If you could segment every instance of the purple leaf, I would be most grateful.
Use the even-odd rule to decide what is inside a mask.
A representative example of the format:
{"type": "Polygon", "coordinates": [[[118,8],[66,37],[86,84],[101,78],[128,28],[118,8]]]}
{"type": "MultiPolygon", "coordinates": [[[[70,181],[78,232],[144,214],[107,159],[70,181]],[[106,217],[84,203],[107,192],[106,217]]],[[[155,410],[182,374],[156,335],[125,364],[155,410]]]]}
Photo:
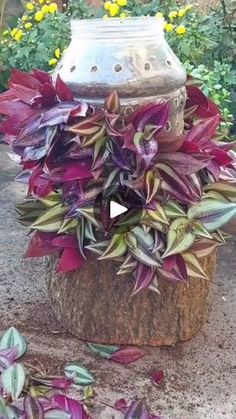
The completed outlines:
{"type": "Polygon", "coordinates": [[[35,377],[31,377],[34,382],[41,385],[58,389],[68,389],[71,385],[73,382],[72,380],[65,377],[60,377],[49,379],[42,379],[35,377]]]}
{"type": "Polygon", "coordinates": [[[164,372],[161,370],[159,370],[154,372],[151,374],[151,378],[157,385],[158,383],[158,385],[163,383],[164,377],[164,372]]]}
{"type": "Polygon", "coordinates": [[[192,186],[192,182],[190,182],[186,176],[181,176],[178,172],[174,170],[169,166],[165,164],[161,163],[156,163],[156,167],[160,176],[162,180],[162,185],[161,183],[162,188],[172,195],[179,203],[187,203],[187,204],[196,202],[201,199],[201,194],[197,193],[195,188],[192,186]]]}
{"type": "Polygon", "coordinates": [[[77,248],[66,248],[64,249],[57,268],[57,272],[67,272],[73,270],[79,269],[82,265],[84,261],[84,259],[77,248]]]}
{"type": "Polygon", "coordinates": [[[92,177],[92,175],[90,169],[90,164],[88,161],[84,160],[85,161],[70,161],[60,164],[55,165],[53,169],[52,167],[49,172],[49,176],[52,181],[57,182],[64,182],[71,181],[79,179],[88,179],[92,177]]]}
{"type": "Polygon", "coordinates": [[[13,361],[12,363],[7,357],[3,356],[0,353],[0,373],[1,373],[12,365],[13,361]]]}
{"type": "Polygon", "coordinates": [[[160,130],[164,127],[167,121],[169,114],[170,108],[168,103],[163,104],[149,103],[144,105],[143,105],[133,112],[128,119],[128,123],[132,123],[137,131],[143,131],[146,125],[154,125],[160,130]]]}
{"type": "Polygon", "coordinates": [[[77,102],[63,102],[57,104],[53,107],[45,112],[44,112],[41,120],[40,127],[47,126],[52,126],[65,123],[65,125],[68,121],[72,112],[79,111],[81,107],[79,103],[77,102]]]}
{"type": "Polygon", "coordinates": [[[1,373],[6,369],[10,367],[18,358],[18,349],[15,345],[15,347],[5,349],[1,349],[0,352],[0,373],[1,373]]]}
{"type": "Polygon", "coordinates": [[[78,248],[78,244],[77,240],[76,235],[69,235],[66,234],[62,235],[57,235],[56,237],[51,240],[51,244],[56,247],[63,248],[78,248]]]}
{"type": "Polygon", "coordinates": [[[186,108],[188,109],[194,107],[196,107],[195,113],[198,117],[203,118],[207,118],[216,115],[220,115],[220,111],[218,107],[208,98],[204,95],[198,87],[191,85],[187,85],[186,87],[188,98],[186,104],[186,108]]]}
{"type": "Polygon", "coordinates": [[[118,363],[123,364],[129,364],[136,361],[140,358],[141,358],[148,353],[140,348],[133,347],[129,347],[127,348],[123,348],[113,353],[110,359],[118,363]]]}
{"type": "Polygon", "coordinates": [[[1,356],[9,360],[9,362],[13,363],[17,358],[18,360],[18,349],[16,345],[15,347],[14,347],[3,349],[0,350],[0,356],[1,356]]]}
{"type": "Polygon", "coordinates": [[[203,153],[195,153],[191,155],[180,152],[173,153],[158,153],[156,160],[158,162],[164,163],[170,166],[179,173],[183,175],[189,175],[193,173],[196,173],[207,166],[212,159],[212,157],[203,153]]]}
{"type": "Polygon", "coordinates": [[[67,397],[63,395],[56,395],[52,397],[52,402],[54,406],[54,407],[58,407],[62,410],[67,412],[71,414],[71,419],[88,419],[88,417],[84,410],[83,405],[77,401],[73,399],[67,397]]]}
{"type": "Polygon", "coordinates": [[[150,419],[150,417],[147,406],[145,400],[138,400],[134,402],[133,402],[127,412],[124,419],[150,419]]]}
{"type": "Polygon", "coordinates": [[[191,129],[188,133],[187,137],[187,141],[193,142],[197,144],[197,145],[201,147],[213,137],[219,124],[220,120],[219,115],[217,114],[212,117],[208,118],[203,121],[201,121],[191,129]]]}
{"type": "Polygon", "coordinates": [[[49,243],[44,240],[44,237],[46,237],[47,233],[35,232],[32,238],[27,250],[25,254],[25,257],[41,257],[51,255],[57,252],[58,252],[59,249],[54,247],[51,243],[51,240],[49,243]]]}
{"type": "Polygon", "coordinates": [[[37,69],[33,69],[32,71],[36,79],[40,81],[40,82],[44,84],[45,83],[47,83],[51,84],[52,82],[51,74],[47,72],[37,69]]]}
{"type": "Polygon", "coordinates": [[[152,160],[157,153],[158,149],[158,144],[156,140],[154,138],[149,140],[145,140],[144,138],[140,138],[140,137],[136,139],[136,135],[135,134],[134,141],[136,149],[136,153],[138,153],[145,162],[147,168],[148,167],[149,167],[152,160]]]}
{"type": "Polygon", "coordinates": [[[41,86],[42,82],[37,78],[36,74],[29,73],[21,71],[17,69],[13,69],[11,72],[11,76],[9,82],[9,87],[16,85],[19,85],[27,87],[31,89],[36,90],[41,86]]]}
{"type": "Polygon", "coordinates": [[[25,419],[44,419],[44,415],[43,408],[41,404],[37,399],[32,397],[29,395],[25,397],[24,401],[24,405],[25,419]]]}
{"type": "Polygon", "coordinates": [[[126,413],[128,406],[128,404],[126,400],[124,399],[120,399],[115,402],[114,407],[117,411],[122,411],[120,412],[126,413]]]}
{"type": "Polygon", "coordinates": [[[62,101],[73,101],[74,99],[73,95],[70,89],[69,88],[60,77],[58,74],[56,81],[56,84],[55,89],[56,87],[56,92],[61,102],[62,101]]]}
{"type": "Polygon", "coordinates": [[[186,282],[188,278],[186,266],[184,261],[181,255],[173,255],[166,257],[163,261],[163,269],[158,269],[162,277],[173,282],[186,282]]]}
{"type": "Polygon", "coordinates": [[[135,272],[135,284],[134,289],[131,295],[133,296],[139,292],[149,287],[153,281],[155,276],[155,270],[152,268],[140,262],[139,261],[135,272]]]}

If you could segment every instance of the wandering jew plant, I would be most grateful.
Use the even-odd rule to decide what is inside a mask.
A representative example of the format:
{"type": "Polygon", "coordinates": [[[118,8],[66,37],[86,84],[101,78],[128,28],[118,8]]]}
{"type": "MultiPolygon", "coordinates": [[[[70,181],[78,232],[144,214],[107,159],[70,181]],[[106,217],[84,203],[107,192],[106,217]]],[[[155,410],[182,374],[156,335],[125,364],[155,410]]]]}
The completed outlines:
{"type": "Polygon", "coordinates": [[[158,279],[162,277],[167,280],[185,282],[189,276],[197,278],[207,278],[200,260],[225,241],[225,236],[219,229],[236,214],[236,162],[231,144],[223,142],[219,127],[221,116],[217,107],[189,80],[187,87],[187,100],[185,112],[185,131],[181,137],[167,138],[163,136],[163,129],[170,113],[169,104],[148,103],[141,106],[128,116],[123,116],[118,95],[114,90],[105,101],[104,106],[98,109],[75,99],[68,86],[58,77],[54,85],[49,74],[35,69],[30,75],[14,69],[9,84],[9,90],[0,96],[0,113],[5,116],[0,128],[5,134],[5,140],[19,157],[24,171],[17,177],[28,182],[27,200],[16,206],[20,222],[28,227],[33,234],[26,256],[39,257],[59,253],[58,273],[81,268],[90,252],[95,252],[99,259],[114,259],[120,263],[118,274],[132,273],[134,280],[133,295],[146,288],[157,289],[158,279]],[[109,220],[106,199],[101,201],[101,216],[97,218],[94,207],[102,191],[110,191],[121,204],[124,197],[120,196],[120,188],[126,191],[126,201],[130,195],[132,209],[115,220],[109,220]]]}

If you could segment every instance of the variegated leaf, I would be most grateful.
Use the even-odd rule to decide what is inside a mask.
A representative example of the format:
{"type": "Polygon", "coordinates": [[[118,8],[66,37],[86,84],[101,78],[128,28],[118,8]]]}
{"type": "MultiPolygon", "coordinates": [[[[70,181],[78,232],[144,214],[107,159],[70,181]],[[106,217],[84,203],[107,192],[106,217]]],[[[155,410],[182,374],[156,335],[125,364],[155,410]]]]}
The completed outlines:
{"type": "Polygon", "coordinates": [[[207,275],[204,270],[196,255],[192,253],[186,252],[188,253],[183,253],[182,256],[185,262],[187,270],[188,276],[193,278],[208,279],[207,275]]]}
{"type": "Polygon", "coordinates": [[[95,380],[93,376],[87,368],[83,365],[77,362],[72,362],[66,364],[64,369],[66,377],[72,379],[75,384],[82,385],[88,385],[93,384],[95,380]]]}
{"type": "Polygon", "coordinates": [[[217,201],[213,199],[207,198],[197,204],[191,206],[188,210],[188,217],[199,220],[209,232],[213,232],[221,227],[227,223],[232,218],[236,216],[236,203],[228,203],[217,201]]]}
{"type": "Polygon", "coordinates": [[[22,364],[13,363],[10,367],[3,371],[3,372],[1,376],[1,382],[3,389],[6,394],[10,395],[13,401],[17,400],[20,396],[24,387],[25,382],[26,378],[26,373],[24,368],[22,364]]]}
{"type": "Polygon", "coordinates": [[[87,345],[90,350],[95,354],[103,358],[105,358],[110,359],[113,353],[117,351],[119,348],[119,346],[109,345],[104,345],[91,343],[87,342],[87,345]]]}
{"type": "Polygon", "coordinates": [[[147,216],[149,216],[153,221],[161,223],[168,225],[169,223],[167,218],[166,215],[165,211],[161,205],[158,205],[158,208],[154,210],[147,210],[147,216]]]}
{"type": "Polygon", "coordinates": [[[132,273],[135,268],[137,264],[137,261],[129,254],[128,253],[124,261],[120,266],[119,271],[118,270],[117,275],[121,275],[129,273],[132,273]]]}
{"type": "Polygon", "coordinates": [[[186,213],[182,207],[174,201],[170,200],[164,204],[163,208],[168,218],[173,219],[180,217],[186,217],[186,213]]]}
{"type": "Polygon", "coordinates": [[[76,219],[64,219],[62,222],[62,223],[59,230],[58,229],[58,234],[70,232],[75,231],[77,226],[78,226],[78,220],[76,219]]]}
{"type": "Polygon", "coordinates": [[[236,203],[236,182],[235,184],[231,184],[227,182],[218,182],[211,184],[207,185],[204,187],[204,191],[208,192],[211,191],[217,192],[222,195],[227,199],[232,202],[236,203]]]}
{"type": "Polygon", "coordinates": [[[165,257],[182,253],[189,249],[193,243],[195,239],[195,235],[192,231],[192,227],[191,220],[181,217],[173,221],[169,228],[167,236],[167,246],[166,250],[162,256],[165,257]]]}
{"type": "Polygon", "coordinates": [[[203,258],[209,256],[212,252],[212,251],[218,247],[219,243],[216,243],[218,242],[214,240],[210,240],[208,239],[204,238],[195,241],[189,250],[192,254],[193,254],[198,258],[203,258]]]}
{"type": "Polygon", "coordinates": [[[137,249],[138,244],[137,239],[134,234],[130,233],[132,232],[127,232],[125,235],[125,239],[124,239],[126,244],[128,247],[129,248],[137,249]]]}
{"type": "Polygon", "coordinates": [[[58,231],[60,228],[63,220],[63,216],[65,215],[68,210],[68,207],[64,206],[61,204],[57,204],[51,208],[43,212],[43,213],[31,226],[31,228],[40,231],[58,231]]]}
{"type": "Polygon", "coordinates": [[[27,348],[27,344],[25,339],[22,335],[16,328],[12,327],[8,328],[3,334],[0,339],[0,350],[8,349],[13,348],[17,348],[17,357],[16,359],[20,357],[25,353],[27,348]]]}
{"type": "Polygon", "coordinates": [[[106,259],[111,259],[119,257],[124,255],[127,249],[127,245],[125,242],[125,234],[121,233],[122,234],[114,234],[110,241],[108,246],[104,253],[98,258],[99,260],[106,259]]]}
{"type": "Polygon", "coordinates": [[[161,184],[161,181],[153,171],[148,171],[146,174],[145,180],[146,192],[147,192],[146,203],[150,203],[156,196],[161,184]]]}
{"type": "Polygon", "coordinates": [[[151,267],[157,267],[161,266],[162,263],[161,258],[158,254],[159,253],[154,254],[150,253],[152,252],[140,244],[135,250],[135,248],[131,248],[129,249],[130,253],[134,256],[135,259],[142,263],[151,267]]]}
{"type": "Polygon", "coordinates": [[[39,198],[39,201],[46,207],[50,208],[58,204],[62,201],[62,197],[61,196],[58,192],[54,192],[54,191],[52,192],[44,198],[39,198]]]}

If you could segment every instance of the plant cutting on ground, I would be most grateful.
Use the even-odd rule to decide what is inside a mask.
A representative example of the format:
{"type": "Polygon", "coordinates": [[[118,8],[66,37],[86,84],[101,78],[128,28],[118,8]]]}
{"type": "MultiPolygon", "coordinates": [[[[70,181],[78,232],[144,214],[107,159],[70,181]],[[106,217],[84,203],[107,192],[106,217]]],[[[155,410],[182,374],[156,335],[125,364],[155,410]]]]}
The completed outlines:
{"type": "Polygon", "coordinates": [[[0,127],[5,134],[5,140],[17,155],[23,170],[18,178],[28,183],[27,199],[16,207],[20,222],[28,227],[33,234],[26,256],[37,257],[59,254],[58,272],[65,272],[80,268],[92,251],[99,259],[113,259],[120,264],[118,275],[130,273],[134,279],[133,295],[145,289],[151,289],[158,292],[158,282],[161,278],[176,282],[186,282],[189,276],[202,280],[207,278],[200,259],[209,255],[214,248],[225,242],[225,236],[220,228],[236,215],[235,158],[231,144],[225,143],[218,129],[221,117],[218,107],[201,92],[190,80],[187,86],[187,100],[185,112],[185,131],[181,137],[166,138],[165,131],[170,111],[169,104],[145,103],[128,116],[123,115],[118,95],[114,90],[100,109],[75,99],[68,86],[58,77],[54,84],[50,74],[37,70],[29,74],[14,70],[9,83],[9,90],[0,96],[0,113],[6,117],[0,127]],[[111,195],[116,197],[121,204],[129,203],[133,209],[117,220],[110,220],[107,205],[101,200],[101,215],[97,217],[94,210],[96,201],[104,190],[109,190],[111,195]]]}
{"type": "MultiPolygon", "coordinates": [[[[60,376],[47,376],[46,371],[39,371],[26,362],[23,364],[21,359],[26,352],[27,348],[27,343],[25,339],[19,331],[12,326],[0,336],[0,419],[92,419],[94,415],[90,412],[93,406],[95,379],[89,370],[81,362],[70,362],[64,365],[64,375],[60,376]],[[72,388],[80,392],[81,396],[79,401],[69,397],[65,394],[72,388]]],[[[150,413],[145,400],[139,399],[129,402],[124,399],[120,399],[115,402],[114,406],[108,406],[113,409],[122,412],[126,419],[138,418],[143,419],[160,419],[160,417],[150,413]]],[[[145,352],[138,348],[123,348],[100,345],[88,344],[90,350],[98,355],[108,359],[112,358],[114,354],[120,353],[119,360],[117,355],[116,362],[127,363],[133,362],[138,359],[137,354],[144,356],[145,352]],[[134,356],[136,350],[136,359],[134,356]]],[[[152,374],[150,378],[157,384],[163,381],[163,372],[159,371],[152,374]]]]}

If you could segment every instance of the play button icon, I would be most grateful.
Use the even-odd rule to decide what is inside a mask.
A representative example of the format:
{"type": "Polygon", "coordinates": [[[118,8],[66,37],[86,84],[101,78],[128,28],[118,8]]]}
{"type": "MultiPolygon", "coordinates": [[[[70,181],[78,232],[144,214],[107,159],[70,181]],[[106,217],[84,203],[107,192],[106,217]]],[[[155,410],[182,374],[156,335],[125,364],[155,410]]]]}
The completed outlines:
{"type": "Polygon", "coordinates": [[[128,208],[112,200],[110,202],[110,218],[112,219],[128,211],[128,208]]]}
{"type": "Polygon", "coordinates": [[[142,217],[144,205],[144,200],[133,191],[125,186],[115,184],[110,187],[105,188],[98,194],[92,206],[93,208],[93,215],[100,229],[107,233],[113,230],[117,233],[118,230],[123,230],[128,229],[134,224],[138,224],[142,217]]]}

